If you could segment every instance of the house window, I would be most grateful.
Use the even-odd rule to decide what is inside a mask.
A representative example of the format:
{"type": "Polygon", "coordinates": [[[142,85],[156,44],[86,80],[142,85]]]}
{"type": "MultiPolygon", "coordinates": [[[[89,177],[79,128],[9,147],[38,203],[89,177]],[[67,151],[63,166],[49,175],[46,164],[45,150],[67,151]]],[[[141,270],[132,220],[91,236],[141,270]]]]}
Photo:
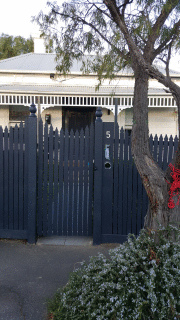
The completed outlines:
{"type": "Polygon", "coordinates": [[[9,120],[12,121],[25,121],[25,119],[29,116],[30,112],[29,111],[29,107],[21,106],[17,106],[18,105],[14,106],[9,106],[9,120]]]}

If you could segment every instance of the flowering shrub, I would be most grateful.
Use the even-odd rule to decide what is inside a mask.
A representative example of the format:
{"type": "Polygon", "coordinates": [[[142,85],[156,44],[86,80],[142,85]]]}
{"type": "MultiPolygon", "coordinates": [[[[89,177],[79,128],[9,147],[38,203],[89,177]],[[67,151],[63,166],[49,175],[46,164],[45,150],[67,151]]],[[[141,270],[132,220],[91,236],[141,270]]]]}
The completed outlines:
{"type": "Polygon", "coordinates": [[[121,320],[136,319],[149,320],[153,319],[158,320],[165,319],[163,320],[180,319],[180,246],[178,242],[174,243],[164,235],[164,229],[159,230],[159,239],[158,244],[154,232],[142,230],[137,240],[134,235],[129,235],[127,242],[115,249],[109,251],[110,258],[106,258],[101,254],[95,257],[91,257],[89,264],[82,263],[82,267],[74,271],[71,275],[68,283],[65,288],[57,292],[54,298],[49,304],[49,315],[55,320],[89,320],[121,320]]]}
{"type": "Polygon", "coordinates": [[[175,203],[173,197],[176,195],[178,195],[178,200],[176,204],[177,205],[179,205],[180,197],[179,193],[180,185],[180,170],[176,168],[170,163],[169,166],[172,171],[170,175],[172,176],[173,182],[171,183],[167,182],[170,184],[169,196],[168,207],[172,209],[175,207],[175,203]]]}

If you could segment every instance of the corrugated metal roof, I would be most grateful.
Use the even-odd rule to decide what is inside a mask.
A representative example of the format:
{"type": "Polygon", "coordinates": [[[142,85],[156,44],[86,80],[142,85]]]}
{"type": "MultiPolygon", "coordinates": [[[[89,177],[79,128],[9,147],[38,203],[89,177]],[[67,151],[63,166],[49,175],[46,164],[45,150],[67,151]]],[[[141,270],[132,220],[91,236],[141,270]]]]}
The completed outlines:
{"type": "MultiPolygon", "coordinates": [[[[2,60],[0,60],[0,71],[23,72],[31,72],[54,73],[56,72],[56,68],[57,62],[55,61],[56,55],[57,54],[51,53],[27,53],[29,54],[25,54],[10,58],[2,60]]],[[[73,66],[71,67],[71,71],[72,73],[76,72],[81,73],[81,70],[82,62],[77,60],[74,60],[73,66]]],[[[129,75],[133,74],[133,73],[131,68],[127,68],[119,72],[120,75],[129,75]]],[[[172,70],[170,71],[171,75],[177,75],[180,73],[179,72],[172,70]]],[[[95,57],[88,55],[90,56],[84,56],[83,59],[90,59],[95,57]]],[[[159,70],[163,73],[164,73],[164,69],[162,67],[158,67],[159,70]]]]}
{"type": "MultiPolygon", "coordinates": [[[[30,71],[41,72],[46,72],[51,73],[51,72],[55,73],[56,72],[56,68],[57,62],[55,61],[56,55],[57,54],[49,53],[44,54],[38,53],[28,53],[30,54],[26,54],[7,59],[3,60],[0,60],[0,71],[16,71],[21,72],[19,71],[26,72],[24,71],[32,72],[30,71]]],[[[81,72],[81,68],[82,64],[80,61],[75,60],[71,68],[71,72],[81,72]]]]}
{"type": "Polygon", "coordinates": [[[0,61],[0,70],[9,71],[35,71],[46,72],[44,71],[51,72],[55,72],[56,67],[55,58],[55,54],[42,54],[28,53],[30,54],[26,54],[7,59],[3,60],[0,61]]]}
{"type": "MultiPolygon", "coordinates": [[[[61,94],[59,95],[65,94],[69,94],[71,95],[76,94],[91,95],[89,94],[98,95],[108,95],[115,94],[124,95],[122,94],[129,95],[133,95],[134,89],[133,87],[128,87],[116,86],[118,87],[110,86],[100,86],[99,90],[97,91],[96,92],[95,86],[68,86],[56,85],[52,86],[42,85],[22,85],[17,84],[13,85],[0,85],[0,93],[8,93],[15,94],[19,93],[28,94],[61,94]]],[[[163,89],[155,88],[149,88],[149,95],[156,95],[160,94],[166,95],[163,89]]]]}

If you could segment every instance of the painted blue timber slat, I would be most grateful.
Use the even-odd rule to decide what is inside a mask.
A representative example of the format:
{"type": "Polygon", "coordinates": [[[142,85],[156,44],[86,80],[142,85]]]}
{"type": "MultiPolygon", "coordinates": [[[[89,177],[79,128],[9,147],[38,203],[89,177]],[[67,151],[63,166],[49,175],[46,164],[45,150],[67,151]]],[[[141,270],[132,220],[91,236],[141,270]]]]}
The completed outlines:
{"type": "Polygon", "coordinates": [[[47,213],[48,215],[47,206],[48,186],[48,124],[46,123],[44,127],[44,173],[43,190],[43,235],[46,236],[47,236],[48,232],[48,228],[47,213]]]}
{"type": "Polygon", "coordinates": [[[120,131],[119,149],[119,186],[118,203],[118,234],[122,234],[123,230],[123,185],[124,181],[123,172],[124,154],[124,131],[122,127],[120,131]]]}
{"type": "Polygon", "coordinates": [[[142,184],[141,179],[139,173],[138,175],[138,187],[137,202],[137,233],[138,235],[142,227],[142,184]]]}
{"type": "Polygon", "coordinates": [[[0,128],[0,229],[3,229],[3,222],[4,206],[4,186],[3,169],[3,157],[4,153],[3,148],[3,130],[1,126],[0,128]]]}
{"type": "Polygon", "coordinates": [[[102,114],[100,107],[98,107],[96,111],[95,130],[95,136],[94,142],[95,140],[94,149],[94,200],[93,221],[93,243],[95,244],[99,244],[101,243],[102,233],[102,184],[103,186],[102,179],[102,161],[104,153],[103,146],[103,123],[101,118],[102,114]]]}
{"type": "Polygon", "coordinates": [[[63,182],[64,176],[64,156],[64,133],[62,129],[61,128],[60,135],[60,150],[59,167],[59,206],[58,223],[58,235],[62,235],[63,234],[62,225],[63,214],[64,198],[63,182]]]}
{"type": "Polygon", "coordinates": [[[19,168],[18,149],[18,126],[16,125],[14,129],[14,166],[15,170],[14,171],[14,229],[17,230],[19,229],[19,210],[18,201],[19,199],[18,190],[19,180],[18,182],[19,174],[18,170],[19,168]]]}
{"type": "Polygon", "coordinates": [[[84,147],[84,133],[83,129],[81,129],[80,134],[80,149],[79,166],[79,204],[78,221],[78,234],[79,236],[83,235],[82,223],[83,221],[83,165],[84,147]]]}
{"type": "Polygon", "coordinates": [[[151,153],[153,154],[153,138],[152,133],[149,138],[149,144],[151,153]]]}
{"type": "Polygon", "coordinates": [[[74,172],[73,168],[73,164],[74,146],[74,135],[73,130],[71,130],[70,135],[70,142],[69,159],[69,209],[68,226],[68,234],[69,236],[73,235],[73,208],[74,210],[73,205],[74,200],[73,189],[73,183],[74,185],[73,176],[73,172],[74,172]]]}
{"type": "Polygon", "coordinates": [[[162,169],[163,157],[163,139],[162,135],[160,135],[159,142],[159,148],[158,163],[159,165],[162,169]]]}
{"type": "Polygon", "coordinates": [[[49,236],[53,234],[53,230],[52,225],[53,224],[52,217],[53,196],[53,129],[52,124],[50,127],[48,141],[49,139],[49,167],[48,184],[49,188],[48,189],[48,234],[49,236]]]}
{"type": "Polygon", "coordinates": [[[164,139],[164,146],[163,161],[163,170],[166,170],[167,166],[167,162],[168,148],[168,139],[167,134],[164,139]]]}
{"type": "Polygon", "coordinates": [[[55,132],[54,149],[54,206],[53,223],[53,234],[56,235],[57,235],[57,221],[58,213],[57,215],[58,209],[58,141],[59,137],[58,133],[58,129],[56,128],[55,132]]]}
{"type": "Polygon", "coordinates": [[[137,233],[137,193],[138,187],[137,189],[138,174],[136,166],[134,160],[133,162],[133,166],[132,170],[133,170],[132,192],[132,233],[136,235],[137,233]]]}
{"type": "Polygon", "coordinates": [[[8,229],[9,225],[8,226],[9,206],[9,196],[8,192],[9,186],[9,161],[8,138],[8,130],[6,126],[4,133],[4,228],[7,229],[8,229]]]}
{"type": "Polygon", "coordinates": [[[43,234],[43,124],[42,119],[40,119],[39,124],[38,123],[39,127],[38,134],[39,132],[38,139],[38,191],[37,189],[38,195],[38,204],[37,224],[37,232],[38,236],[42,236],[43,234]]]}
{"type": "Polygon", "coordinates": [[[177,136],[175,136],[174,143],[174,153],[177,151],[178,145],[179,140],[177,136]]]}
{"type": "Polygon", "coordinates": [[[154,138],[154,150],[153,157],[156,162],[158,162],[158,140],[157,133],[154,138]]]}
{"type": "Polygon", "coordinates": [[[77,226],[78,220],[79,202],[78,182],[79,176],[79,169],[78,165],[79,159],[79,134],[77,130],[75,133],[75,156],[74,173],[74,211],[73,228],[73,234],[74,236],[78,234],[77,232],[78,232],[77,226]]]}
{"type": "Polygon", "coordinates": [[[113,234],[117,234],[118,232],[118,194],[119,182],[118,161],[118,155],[119,137],[119,127],[117,123],[115,125],[114,148],[114,173],[113,171],[114,179],[114,187],[113,198],[114,196],[113,202],[114,206],[113,207],[113,234]]]}
{"type": "Polygon", "coordinates": [[[127,216],[128,198],[128,131],[125,131],[124,151],[124,160],[123,173],[124,177],[123,186],[123,234],[127,234],[127,216]]]}
{"type": "Polygon", "coordinates": [[[37,199],[37,118],[33,111],[36,111],[36,107],[33,103],[30,108],[31,114],[28,118],[28,242],[31,243],[35,243],[36,241],[36,221],[37,199]]]}
{"type": "Polygon", "coordinates": [[[128,139],[129,153],[128,170],[128,196],[127,213],[127,234],[131,233],[132,231],[132,166],[133,164],[131,150],[131,139],[129,135],[128,139]]]}
{"type": "Polygon", "coordinates": [[[173,139],[172,134],[169,139],[169,143],[168,156],[168,163],[167,163],[168,165],[171,161],[173,157],[173,139]]]}
{"type": "Polygon", "coordinates": [[[69,194],[68,190],[69,184],[69,176],[68,178],[69,172],[68,164],[69,160],[69,133],[67,129],[65,131],[65,140],[64,157],[64,202],[63,219],[63,235],[67,235],[68,216],[69,214],[69,194]]]}
{"type": "Polygon", "coordinates": [[[19,151],[18,149],[19,157],[19,229],[22,230],[24,229],[24,202],[23,198],[24,188],[24,174],[23,151],[23,135],[24,131],[23,127],[23,123],[21,121],[19,128],[19,151]]]}
{"type": "Polygon", "coordinates": [[[94,128],[93,123],[90,128],[90,132],[89,149],[89,160],[88,164],[89,168],[89,189],[88,214],[88,235],[91,236],[92,234],[92,212],[93,194],[93,176],[94,170],[93,166],[94,156],[94,128]]]}
{"type": "Polygon", "coordinates": [[[88,206],[89,188],[88,190],[89,184],[88,179],[88,175],[89,165],[88,167],[89,159],[89,130],[88,125],[85,129],[85,142],[84,140],[85,146],[85,150],[84,167],[84,202],[83,219],[83,234],[84,236],[88,235],[88,206]]]}
{"type": "Polygon", "coordinates": [[[13,134],[13,129],[14,128],[10,127],[9,134],[9,229],[13,230],[14,228],[14,170],[16,170],[14,164],[14,156],[13,145],[14,141],[13,134]]]}
{"type": "Polygon", "coordinates": [[[28,121],[27,119],[25,120],[24,135],[25,148],[24,155],[24,229],[27,230],[28,226],[28,213],[27,215],[28,209],[28,121]]]}

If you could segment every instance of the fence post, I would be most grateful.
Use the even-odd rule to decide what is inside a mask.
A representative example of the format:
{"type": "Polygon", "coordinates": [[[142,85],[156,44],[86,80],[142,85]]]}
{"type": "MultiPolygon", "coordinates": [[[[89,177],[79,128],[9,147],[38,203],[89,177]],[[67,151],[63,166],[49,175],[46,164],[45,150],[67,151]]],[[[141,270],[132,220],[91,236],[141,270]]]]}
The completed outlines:
{"type": "Polygon", "coordinates": [[[96,112],[95,131],[95,152],[94,181],[94,208],[93,229],[93,244],[96,245],[101,243],[101,223],[102,195],[102,141],[103,125],[101,117],[102,117],[102,112],[100,107],[98,107],[96,112]]]}
{"type": "Polygon", "coordinates": [[[37,116],[35,115],[36,111],[36,107],[33,103],[29,109],[31,113],[28,119],[27,134],[27,166],[28,174],[27,172],[28,185],[27,189],[28,203],[28,242],[31,243],[36,243],[36,199],[37,193],[36,195],[37,163],[37,116]]]}

